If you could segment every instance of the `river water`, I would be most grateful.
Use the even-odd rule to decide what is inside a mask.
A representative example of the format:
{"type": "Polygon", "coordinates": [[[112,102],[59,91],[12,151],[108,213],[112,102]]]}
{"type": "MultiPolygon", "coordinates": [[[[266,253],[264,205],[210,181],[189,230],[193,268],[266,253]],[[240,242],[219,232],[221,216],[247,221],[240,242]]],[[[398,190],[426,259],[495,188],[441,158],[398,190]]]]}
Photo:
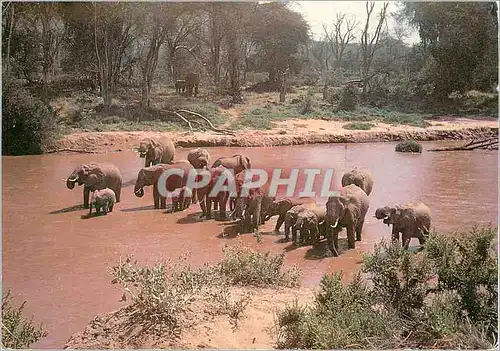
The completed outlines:
{"type": "MultiPolygon", "coordinates": [[[[118,309],[123,304],[119,302],[121,295],[119,287],[111,284],[110,267],[118,262],[120,258],[132,255],[141,263],[152,264],[162,259],[174,259],[187,252],[191,253],[187,261],[196,266],[206,262],[215,262],[221,258],[223,245],[236,243],[239,239],[246,245],[263,251],[286,252],[286,266],[297,264],[303,271],[305,285],[317,284],[324,273],[343,270],[348,275],[360,267],[363,253],[370,251],[378,240],[390,237],[390,229],[372,217],[377,207],[416,200],[424,201],[432,211],[433,227],[439,231],[452,231],[470,228],[475,223],[497,225],[498,201],[498,151],[448,152],[425,152],[429,148],[453,145],[457,142],[424,142],[424,153],[419,155],[395,153],[394,143],[342,144],[257,148],[207,148],[213,159],[241,152],[250,157],[254,168],[283,168],[285,177],[291,168],[334,168],[333,188],[339,188],[342,174],[356,166],[370,168],[375,180],[374,188],[370,198],[370,207],[363,231],[363,242],[356,242],[356,249],[342,252],[339,258],[316,258],[308,246],[290,251],[290,244],[280,242],[281,236],[272,235],[276,217],[261,227],[263,243],[258,244],[252,234],[236,235],[235,226],[228,222],[198,220],[199,206],[195,205],[182,213],[166,214],[164,210],[154,210],[152,204],[152,190],[149,186],[144,197],[138,198],[133,195],[133,183],[144,161],[134,152],[100,154],[3,157],[3,233],[2,237],[3,277],[3,292],[11,289],[16,302],[27,301],[25,314],[35,316],[34,322],[43,322],[50,335],[32,346],[38,348],[61,348],[72,334],[81,330],[95,315],[118,309]],[[122,201],[110,215],[87,219],[81,217],[89,211],[83,209],[82,186],[68,191],[64,181],[76,165],[90,161],[111,162],[119,167],[123,175],[122,201]]],[[[190,149],[178,149],[176,159],[185,159],[190,149]]],[[[303,189],[304,175],[300,171],[297,192],[303,189]]],[[[322,182],[320,177],[314,184],[317,191],[322,182]]],[[[411,245],[419,245],[414,238],[411,245]]],[[[345,238],[345,230],[340,237],[345,238]]]]}

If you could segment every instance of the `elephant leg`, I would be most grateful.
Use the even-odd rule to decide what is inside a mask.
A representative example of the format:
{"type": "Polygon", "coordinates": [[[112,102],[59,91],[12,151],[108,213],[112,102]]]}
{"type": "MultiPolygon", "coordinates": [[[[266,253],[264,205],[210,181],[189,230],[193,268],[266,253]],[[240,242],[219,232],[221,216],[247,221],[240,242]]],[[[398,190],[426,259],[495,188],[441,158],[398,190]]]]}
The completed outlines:
{"type": "Polygon", "coordinates": [[[89,201],[90,189],[91,191],[90,187],[84,186],[84,209],[88,209],[89,207],[89,201]]]}
{"type": "Polygon", "coordinates": [[[92,204],[89,204],[89,213],[87,214],[91,215],[92,209],[92,204]]]}
{"type": "Polygon", "coordinates": [[[295,243],[297,242],[297,232],[299,229],[293,226],[292,225],[291,231],[292,229],[292,242],[295,243]]]}
{"type": "Polygon", "coordinates": [[[166,209],[166,197],[160,196],[160,208],[162,209],[166,209]]]}
{"type": "Polygon", "coordinates": [[[352,223],[347,226],[347,233],[348,245],[348,249],[354,249],[355,247],[355,229],[353,224],[352,223]]]}
{"type": "Polygon", "coordinates": [[[160,207],[160,196],[157,188],[155,184],[153,191],[154,208],[157,209],[161,208],[160,207]]]}
{"type": "Polygon", "coordinates": [[[318,226],[314,226],[311,229],[310,234],[311,232],[312,245],[315,246],[319,243],[319,233],[318,226]]]}
{"type": "Polygon", "coordinates": [[[103,214],[106,215],[107,215],[108,206],[108,202],[105,202],[103,208],[103,214]]]}
{"type": "Polygon", "coordinates": [[[101,208],[99,204],[97,207],[96,205],[96,212],[99,216],[101,212],[101,208]]]}
{"type": "Polygon", "coordinates": [[[283,223],[285,219],[285,216],[283,215],[279,215],[274,231],[279,233],[279,230],[283,223]]]}
{"type": "Polygon", "coordinates": [[[356,227],[356,241],[361,241],[361,235],[363,227],[364,221],[360,219],[356,227]]]}
{"type": "Polygon", "coordinates": [[[206,217],[208,219],[212,218],[212,212],[211,214],[212,206],[212,199],[208,197],[207,196],[206,203],[206,208],[207,212],[206,217]]]}
{"type": "Polygon", "coordinates": [[[221,196],[219,202],[219,209],[220,217],[222,218],[226,218],[226,209],[228,198],[226,194],[222,195],[221,196]]]}
{"type": "Polygon", "coordinates": [[[339,256],[338,251],[338,231],[332,228],[328,228],[327,231],[326,235],[327,239],[327,245],[329,249],[332,253],[334,257],[338,257],[339,256]]]}
{"type": "Polygon", "coordinates": [[[114,205],[112,202],[109,206],[109,212],[112,212],[114,207],[114,205]]]}
{"type": "Polygon", "coordinates": [[[116,187],[115,193],[116,201],[116,202],[120,202],[121,194],[122,181],[120,180],[117,186],[116,187]]]}
{"type": "Polygon", "coordinates": [[[290,237],[290,228],[291,230],[290,224],[285,221],[285,240],[288,241],[290,240],[289,235],[290,237]]]}
{"type": "Polygon", "coordinates": [[[262,204],[260,200],[258,200],[258,202],[253,212],[254,222],[253,229],[255,229],[258,233],[259,228],[259,224],[261,224],[261,212],[262,204]]]}
{"type": "Polygon", "coordinates": [[[202,217],[207,215],[207,211],[206,200],[205,198],[202,198],[200,202],[200,205],[202,212],[201,218],[202,217]]]}
{"type": "Polygon", "coordinates": [[[408,250],[411,239],[411,233],[408,233],[408,231],[404,231],[402,235],[402,245],[405,250],[408,250]]]}

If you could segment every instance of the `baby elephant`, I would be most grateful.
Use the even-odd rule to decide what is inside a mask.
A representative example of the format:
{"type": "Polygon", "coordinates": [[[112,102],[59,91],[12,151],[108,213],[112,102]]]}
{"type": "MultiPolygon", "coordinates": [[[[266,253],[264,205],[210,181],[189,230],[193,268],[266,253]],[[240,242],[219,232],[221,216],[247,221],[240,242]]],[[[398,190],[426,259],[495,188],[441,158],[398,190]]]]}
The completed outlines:
{"type": "Polygon", "coordinates": [[[181,211],[188,209],[192,202],[193,193],[191,189],[184,186],[185,187],[175,189],[173,192],[172,197],[172,201],[173,205],[172,208],[172,212],[181,211]]]}
{"type": "Polygon", "coordinates": [[[102,208],[104,215],[106,215],[108,211],[111,212],[116,201],[116,196],[113,190],[109,188],[106,188],[101,190],[97,190],[92,193],[92,197],[90,202],[89,211],[89,216],[92,211],[92,207],[94,206],[97,214],[100,214],[102,208]]]}
{"type": "Polygon", "coordinates": [[[300,244],[305,245],[317,245],[321,235],[325,236],[326,232],[326,224],[325,220],[326,212],[326,206],[315,205],[317,206],[311,206],[303,211],[299,212],[294,227],[293,225],[292,239],[296,246],[299,244],[296,237],[297,230],[300,230],[300,244]]]}

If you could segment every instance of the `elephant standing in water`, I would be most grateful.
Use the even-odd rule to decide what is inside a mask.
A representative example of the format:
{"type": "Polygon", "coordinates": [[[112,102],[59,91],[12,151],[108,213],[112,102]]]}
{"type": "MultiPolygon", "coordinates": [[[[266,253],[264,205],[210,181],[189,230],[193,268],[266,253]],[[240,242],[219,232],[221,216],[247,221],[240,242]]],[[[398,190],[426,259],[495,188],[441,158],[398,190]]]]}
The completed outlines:
{"type": "Polygon", "coordinates": [[[114,191],[116,198],[116,202],[120,202],[121,189],[122,185],[122,175],[119,169],[114,164],[108,163],[100,163],[93,162],[77,166],[67,179],[66,184],[68,189],[74,189],[76,182],[79,185],[84,185],[83,194],[84,192],[84,208],[89,209],[89,196],[91,191],[99,190],[109,188],[114,191]]]}
{"type": "Polygon", "coordinates": [[[172,193],[175,189],[184,187],[186,185],[189,174],[195,168],[187,161],[178,161],[171,164],[161,164],[149,167],[142,168],[139,172],[137,178],[134,190],[134,194],[138,197],[144,197],[144,187],[153,185],[153,191],[154,209],[159,209],[157,208],[166,209],[166,198],[160,195],[158,187],[158,182],[162,174],[168,169],[180,169],[184,172],[182,176],[176,175],[170,175],[166,181],[166,190],[172,193]]]}
{"type": "Polygon", "coordinates": [[[138,150],[141,158],[145,158],[145,167],[153,166],[159,164],[169,164],[173,162],[175,154],[175,148],[174,144],[171,139],[166,137],[163,137],[158,139],[152,138],[146,138],[141,141],[138,150]]]}
{"type": "Polygon", "coordinates": [[[285,220],[285,216],[287,212],[294,207],[300,205],[310,203],[315,203],[315,199],[306,197],[307,198],[296,198],[298,199],[287,198],[276,200],[272,202],[266,212],[264,220],[266,221],[275,215],[279,216],[274,229],[275,233],[279,234],[279,230],[283,224],[285,220]]]}
{"type": "Polygon", "coordinates": [[[205,216],[207,219],[212,217],[212,202],[217,203],[220,213],[221,218],[226,216],[225,210],[227,202],[229,199],[229,191],[220,191],[215,194],[211,194],[214,187],[218,182],[224,179],[230,179],[232,175],[225,173],[229,170],[221,165],[217,167],[211,168],[208,171],[210,175],[210,179],[208,184],[202,187],[197,188],[195,192],[197,197],[200,202],[200,206],[202,210],[202,216],[205,216]]]}
{"type": "Polygon", "coordinates": [[[113,208],[116,201],[116,197],[114,191],[108,188],[106,188],[101,190],[97,190],[92,193],[90,204],[89,215],[92,213],[92,207],[93,205],[98,215],[102,208],[104,215],[106,215],[108,211],[111,212],[113,211],[113,208]]]}
{"type": "Polygon", "coordinates": [[[365,168],[361,169],[355,168],[349,172],[345,173],[342,178],[341,182],[343,187],[348,185],[353,184],[359,187],[364,190],[364,191],[368,196],[372,192],[374,181],[371,172],[365,168]]]}
{"type": "Polygon", "coordinates": [[[188,161],[192,164],[195,169],[207,169],[210,161],[210,156],[209,152],[205,149],[197,148],[197,149],[190,151],[187,157],[188,161]]]}
{"type": "Polygon", "coordinates": [[[416,202],[412,203],[408,203],[401,206],[397,205],[393,206],[387,206],[377,209],[374,216],[378,219],[383,219],[383,222],[389,226],[393,224],[392,233],[392,241],[399,241],[400,232],[402,235],[402,245],[404,249],[408,249],[411,238],[418,238],[420,245],[424,245],[431,226],[431,210],[422,202],[416,202]]]}
{"type": "Polygon", "coordinates": [[[315,208],[317,205],[315,201],[294,206],[286,212],[284,219],[285,227],[285,241],[289,241],[290,230],[292,230],[292,237],[296,237],[296,233],[294,233],[297,229],[296,225],[298,217],[300,213],[307,210],[311,208],[315,208]]]}
{"type": "Polygon", "coordinates": [[[235,202],[234,210],[231,216],[235,219],[240,219],[244,230],[254,230],[258,231],[259,224],[264,224],[267,213],[269,208],[276,198],[269,195],[269,183],[261,187],[245,189],[245,193],[243,193],[245,177],[245,170],[236,175],[235,180],[237,195],[235,202]]]}
{"type": "Polygon", "coordinates": [[[319,241],[321,235],[326,235],[326,230],[325,228],[326,224],[325,220],[326,214],[326,207],[318,205],[314,206],[310,205],[305,210],[298,213],[297,219],[292,232],[292,241],[296,244],[298,244],[296,235],[297,231],[300,231],[300,240],[302,244],[311,244],[316,245],[319,241]]]}
{"type": "Polygon", "coordinates": [[[353,184],[350,184],[340,189],[340,194],[328,198],[326,205],[326,221],[328,233],[327,238],[328,247],[334,256],[338,256],[338,234],[342,227],[346,227],[347,231],[348,249],[355,249],[355,240],[360,241],[365,217],[369,207],[369,199],[367,194],[359,187],[353,184]]]}

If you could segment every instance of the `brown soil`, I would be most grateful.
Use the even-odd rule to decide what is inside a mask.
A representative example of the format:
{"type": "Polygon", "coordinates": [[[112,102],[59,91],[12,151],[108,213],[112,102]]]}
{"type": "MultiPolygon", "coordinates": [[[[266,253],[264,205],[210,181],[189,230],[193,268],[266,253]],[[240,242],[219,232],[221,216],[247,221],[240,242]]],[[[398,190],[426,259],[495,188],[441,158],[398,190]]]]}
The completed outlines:
{"type": "Polygon", "coordinates": [[[291,289],[251,288],[231,288],[231,297],[233,301],[250,295],[249,303],[242,314],[235,322],[226,314],[218,313],[211,302],[200,298],[191,303],[189,308],[184,314],[181,322],[182,328],[179,337],[172,336],[168,331],[149,330],[143,330],[140,325],[134,323],[131,325],[127,322],[128,308],[123,308],[117,311],[95,317],[83,331],[72,336],[64,348],[71,349],[126,349],[130,348],[209,349],[271,349],[276,347],[276,336],[274,325],[277,310],[297,301],[301,305],[312,302],[314,291],[310,288],[291,289]]]}
{"type": "Polygon", "coordinates": [[[178,147],[199,147],[222,146],[247,147],[295,145],[321,143],[347,143],[397,141],[408,139],[413,139],[419,141],[427,141],[453,139],[455,140],[468,139],[490,133],[498,134],[498,120],[493,118],[455,118],[451,121],[445,117],[431,121],[431,126],[423,128],[400,125],[396,126],[382,123],[375,123],[375,127],[367,131],[342,129],[345,122],[328,121],[312,119],[308,120],[289,120],[277,123],[277,127],[271,130],[248,130],[236,132],[234,136],[228,135],[223,135],[213,132],[97,132],[77,133],[66,135],[58,141],[55,150],[67,151],[71,150],[92,153],[99,153],[130,150],[134,149],[142,138],[163,135],[170,136],[178,147]]]}

